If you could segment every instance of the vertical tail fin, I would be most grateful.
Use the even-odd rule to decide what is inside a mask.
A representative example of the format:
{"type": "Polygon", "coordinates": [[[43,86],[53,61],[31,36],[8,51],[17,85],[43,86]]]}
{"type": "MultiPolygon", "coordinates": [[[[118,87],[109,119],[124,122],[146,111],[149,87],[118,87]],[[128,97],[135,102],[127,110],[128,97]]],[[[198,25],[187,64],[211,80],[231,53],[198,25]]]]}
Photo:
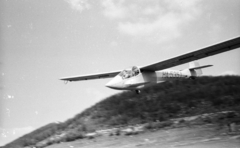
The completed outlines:
{"type": "Polygon", "coordinates": [[[189,69],[191,72],[192,74],[193,72],[194,76],[198,76],[202,75],[202,72],[201,68],[197,69],[196,68],[196,67],[200,67],[200,64],[196,61],[192,61],[194,62],[190,62],[189,65],[189,69]]]}
{"type": "Polygon", "coordinates": [[[192,76],[199,76],[203,74],[202,70],[200,69],[204,68],[209,67],[214,65],[208,65],[200,66],[200,64],[196,61],[192,61],[194,62],[190,62],[189,65],[189,69],[190,71],[192,76]]]}

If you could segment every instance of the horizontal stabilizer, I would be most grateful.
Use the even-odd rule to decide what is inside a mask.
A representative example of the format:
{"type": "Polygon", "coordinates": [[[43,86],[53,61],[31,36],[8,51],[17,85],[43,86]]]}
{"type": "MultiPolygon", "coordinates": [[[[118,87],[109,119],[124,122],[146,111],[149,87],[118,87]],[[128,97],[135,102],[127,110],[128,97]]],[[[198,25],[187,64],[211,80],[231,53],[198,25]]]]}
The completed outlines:
{"type": "Polygon", "coordinates": [[[214,65],[203,65],[205,66],[201,66],[190,68],[189,69],[189,70],[193,70],[205,68],[213,66],[214,65]]]}

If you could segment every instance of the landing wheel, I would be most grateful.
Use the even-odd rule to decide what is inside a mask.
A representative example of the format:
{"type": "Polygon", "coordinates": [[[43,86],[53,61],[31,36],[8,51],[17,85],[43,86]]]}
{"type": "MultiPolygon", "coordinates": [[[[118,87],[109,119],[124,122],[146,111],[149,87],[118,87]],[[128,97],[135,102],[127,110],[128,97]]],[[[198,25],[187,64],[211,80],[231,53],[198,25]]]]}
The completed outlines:
{"type": "Polygon", "coordinates": [[[190,79],[195,80],[197,78],[195,76],[191,76],[190,79]]]}
{"type": "Polygon", "coordinates": [[[136,94],[140,94],[142,92],[139,90],[135,90],[136,94]]]}

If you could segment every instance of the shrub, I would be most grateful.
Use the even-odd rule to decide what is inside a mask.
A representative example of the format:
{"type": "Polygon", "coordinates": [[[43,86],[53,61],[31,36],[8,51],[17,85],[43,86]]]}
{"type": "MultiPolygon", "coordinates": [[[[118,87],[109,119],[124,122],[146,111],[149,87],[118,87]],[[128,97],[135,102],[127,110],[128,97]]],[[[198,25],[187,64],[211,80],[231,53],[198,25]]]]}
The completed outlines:
{"type": "Polygon", "coordinates": [[[150,122],[146,124],[145,127],[145,128],[149,130],[154,128],[153,122],[150,122]]]}
{"type": "Polygon", "coordinates": [[[120,129],[117,129],[115,135],[117,136],[121,135],[121,133],[120,129]]]}
{"type": "Polygon", "coordinates": [[[173,126],[173,121],[172,121],[168,120],[170,121],[156,122],[152,122],[148,123],[145,127],[147,129],[158,129],[171,126],[172,124],[173,126]]]}
{"type": "Polygon", "coordinates": [[[213,122],[212,118],[208,117],[204,117],[206,118],[203,118],[203,122],[208,123],[213,123],[213,122]]]}
{"type": "Polygon", "coordinates": [[[187,122],[183,119],[181,119],[181,121],[180,119],[178,123],[181,124],[187,122]]]}
{"type": "Polygon", "coordinates": [[[64,141],[68,141],[66,142],[71,141],[73,141],[77,139],[83,139],[84,137],[85,136],[81,133],[77,132],[78,133],[72,132],[70,133],[65,136],[64,141]]]}

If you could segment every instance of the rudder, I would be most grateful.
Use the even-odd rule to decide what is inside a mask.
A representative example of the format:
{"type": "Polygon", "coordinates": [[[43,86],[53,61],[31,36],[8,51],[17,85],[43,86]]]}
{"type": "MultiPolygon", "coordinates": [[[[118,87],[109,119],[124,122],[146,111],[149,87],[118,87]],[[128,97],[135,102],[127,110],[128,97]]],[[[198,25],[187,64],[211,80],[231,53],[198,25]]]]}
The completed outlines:
{"type": "Polygon", "coordinates": [[[206,68],[214,65],[208,65],[200,66],[200,65],[197,61],[193,61],[189,63],[189,69],[191,73],[191,76],[201,76],[203,74],[202,69],[202,68],[206,68]]]}
{"type": "Polygon", "coordinates": [[[196,68],[201,66],[200,65],[197,61],[192,61],[194,62],[190,62],[189,65],[189,69],[193,77],[194,76],[198,76],[202,75],[202,71],[201,68],[196,69],[196,68]]]}

